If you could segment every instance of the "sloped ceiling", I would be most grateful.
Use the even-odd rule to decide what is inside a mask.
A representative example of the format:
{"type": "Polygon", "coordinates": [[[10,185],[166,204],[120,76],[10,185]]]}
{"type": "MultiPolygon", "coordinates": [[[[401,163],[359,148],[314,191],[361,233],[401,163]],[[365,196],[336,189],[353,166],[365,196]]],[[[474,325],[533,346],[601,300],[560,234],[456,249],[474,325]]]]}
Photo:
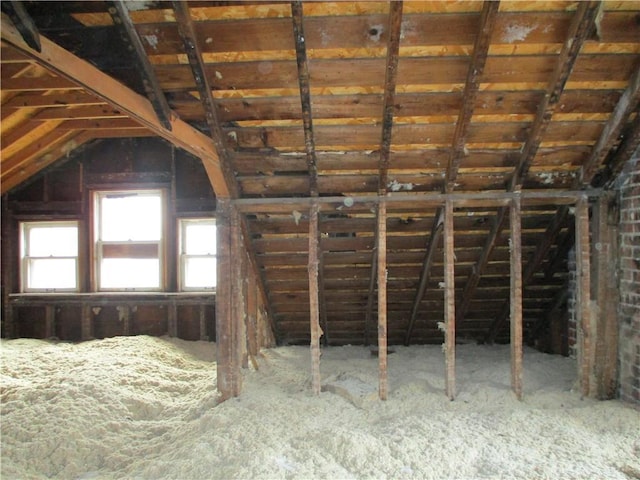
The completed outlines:
{"type": "Polygon", "coordinates": [[[443,254],[439,204],[425,200],[425,194],[483,194],[483,200],[456,205],[454,224],[459,337],[504,339],[509,293],[508,215],[504,203],[488,201],[486,193],[542,193],[542,199],[523,203],[522,224],[525,292],[524,319],[529,335],[547,321],[566,284],[565,259],[573,240],[569,202],[551,195],[604,185],[614,177],[639,142],[640,3],[631,1],[579,2],[453,2],[395,2],[2,2],[2,190],[3,194],[83,144],[98,138],[159,135],[202,158],[217,195],[243,199],[241,206],[281,341],[306,342],[309,334],[308,255],[309,197],[324,198],[320,214],[321,313],[325,339],[333,343],[362,343],[375,332],[375,257],[376,195],[404,199],[389,205],[387,222],[389,338],[391,343],[441,341],[437,325],[443,315],[443,254]],[[20,31],[40,40],[41,53],[28,46],[20,31]],[[79,67],[74,58],[87,60],[79,67]]]}

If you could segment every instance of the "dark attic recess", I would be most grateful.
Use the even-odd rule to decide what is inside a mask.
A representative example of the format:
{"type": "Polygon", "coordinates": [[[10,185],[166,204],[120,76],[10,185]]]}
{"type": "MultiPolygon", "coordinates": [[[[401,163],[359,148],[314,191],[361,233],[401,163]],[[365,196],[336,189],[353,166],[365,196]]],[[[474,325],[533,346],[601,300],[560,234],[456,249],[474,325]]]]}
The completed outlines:
{"type": "MultiPolygon", "coordinates": [[[[130,333],[145,331],[176,333],[176,309],[190,307],[187,338],[210,337],[215,315],[217,337],[234,340],[246,334],[259,344],[312,344],[315,389],[320,345],[378,345],[382,376],[386,375],[386,345],[444,344],[450,369],[456,342],[511,343],[518,359],[522,343],[566,355],[580,338],[572,339],[571,329],[585,321],[589,301],[600,302],[606,294],[586,281],[605,282],[601,257],[615,266],[615,250],[589,256],[621,219],[616,193],[640,140],[638,101],[640,97],[640,5],[636,2],[181,2],[2,2],[2,135],[3,259],[17,268],[3,271],[3,309],[39,308],[21,293],[18,272],[19,223],[26,218],[76,218],[90,226],[93,192],[98,188],[160,188],[167,198],[166,279],[153,326],[145,325],[131,303],[129,313],[93,313],[82,295],[102,301],[95,287],[90,229],[86,227],[80,283],[74,314],[65,303],[40,313],[36,324],[25,326],[20,312],[3,322],[3,334],[42,336],[56,326],[50,318],[69,318],[69,336],[109,335],[124,331],[105,326],[116,316],[130,333]],[[215,218],[218,234],[217,279],[227,279],[192,305],[178,288],[177,221],[208,215],[215,218]],[[577,298],[581,307],[572,313],[568,305],[577,298]],[[576,266],[569,268],[570,251],[576,256],[576,266]]],[[[222,375],[228,392],[238,391],[231,359],[222,375]]]]}

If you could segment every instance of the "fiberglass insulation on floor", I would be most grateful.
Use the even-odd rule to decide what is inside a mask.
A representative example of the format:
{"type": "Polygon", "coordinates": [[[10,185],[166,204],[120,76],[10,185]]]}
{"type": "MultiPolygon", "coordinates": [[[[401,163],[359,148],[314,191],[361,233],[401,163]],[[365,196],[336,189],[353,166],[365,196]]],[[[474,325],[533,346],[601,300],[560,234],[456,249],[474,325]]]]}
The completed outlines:
{"type": "Polygon", "coordinates": [[[444,360],[440,346],[394,347],[395,353],[389,355],[389,400],[377,401],[377,359],[367,348],[351,346],[324,349],[321,364],[324,390],[318,398],[311,394],[309,347],[284,347],[263,351],[258,358],[259,370],[245,371],[242,396],[218,405],[215,390],[215,344],[139,336],[98,340],[77,344],[22,339],[2,341],[1,396],[1,475],[3,480],[36,478],[245,479],[377,478],[454,479],[498,478],[511,479],[617,479],[640,478],[640,411],[616,401],[581,400],[575,388],[575,361],[525,349],[524,401],[517,401],[509,389],[509,346],[457,346],[457,399],[451,403],[444,395],[444,360]]]}

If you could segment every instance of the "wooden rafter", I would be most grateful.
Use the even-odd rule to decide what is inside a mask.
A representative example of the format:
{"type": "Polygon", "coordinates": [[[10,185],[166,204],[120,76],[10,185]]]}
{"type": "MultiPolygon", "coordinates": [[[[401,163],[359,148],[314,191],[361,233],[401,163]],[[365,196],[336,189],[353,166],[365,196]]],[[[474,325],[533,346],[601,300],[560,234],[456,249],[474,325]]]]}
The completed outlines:
{"type": "Polygon", "coordinates": [[[394,101],[396,88],[402,20],[403,1],[395,1],[390,3],[387,50],[383,104],[382,135],[380,150],[378,190],[379,195],[385,195],[387,191],[389,156],[391,143],[394,111],[394,101]]]}
{"type": "MultiPolygon", "coordinates": [[[[383,115],[378,172],[378,196],[383,198],[387,193],[389,157],[392,137],[394,103],[399,55],[399,47],[401,35],[403,1],[390,2],[388,28],[387,55],[386,60],[384,94],[383,99],[383,115]]],[[[373,293],[379,268],[379,243],[380,236],[378,230],[380,222],[376,220],[375,239],[375,244],[372,255],[367,310],[365,314],[365,344],[368,344],[368,326],[372,316],[373,302],[373,293]]],[[[379,204],[376,213],[377,220],[380,213],[379,204]]]]}
{"type": "Polygon", "coordinates": [[[226,151],[215,103],[194,26],[191,18],[189,5],[187,1],[176,1],[172,2],[178,28],[197,88],[205,113],[206,120],[217,155],[222,175],[228,188],[229,194],[233,199],[238,197],[238,187],[226,157],[226,151]]]}
{"type": "Polygon", "coordinates": [[[582,46],[592,32],[596,15],[598,10],[599,2],[580,2],[570,25],[567,37],[557,60],[555,69],[544,97],[538,108],[537,114],[523,148],[508,189],[512,191],[520,190],[540,146],[541,142],[562,95],[567,81],[572,71],[582,46]]]}
{"type": "Polygon", "coordinates": [[[628,86],[624,93],[618,102],[598,141],[592,150],[588,160],[582,166],[577,181],[586,186],[590,184],[595,174],[600,167],[603,161],[620,140],[620,135],[630,116],[634,112],[639,113],[638,105],[640,100],[640,68],[637,68],[631,78],[628,86]]]}
{"type": "Polygon", "coordinates": [[[110,15],[116,28],[120,33],[123,42],[127,45],[128,49],[133,51],[138,73],[140,74],[147,98],[149,99],[160,122],[166,129],[171,130],[171,120],[172,113],[145,50],[134,24],[130,17],[128,8],[125,4],[124,0],[113,0],[108,9],[110,15]]]}
{"type": "Polygon", "coordinates": [[[624,139],[609,162],[606,165],[606,171],[601,180],[596,186],[605,185],[608,189],[623,169],[625,164],[629,160],[640,145],[640,112],[638,112],[632,124],[623,134],[624,139]]]}
{"type": "Polygon", "coordinates": [[[465,155],[465,146],[481,78],[487,57],[493,30],[499,7],[499,1],[486,0],[483,4],[480,20],[480,26],[474,46],[473,53],[467,74],[461,109],[457,120],[448,167],[446,175],[445,188],[447,192],[453,191],[461,162],[465,155]]]}
{"type": "Polygon", "coordinates": [[[431,267],[434,259],[434,255],[442,233],[444,225],[443,216],[444,212],[442,208],[439,208],[436,213],[429,238],[422,264],[420,280],[418,288],[412,307],[410,315],[409,323],[405,337],[405,345],[409,345],[411,337],[417,316],[420,304],[425,294],[429,279],[431,267]]]}
{"type": "Polygon", "coordinates": [[[24,7],[23,2],[16,0],[2,2],[2,11],[8,15],[26,42],[30,47],[38,52],[42,50],[39,33],[32,19],[24,7]]]}
{"type": "Polygon", "coordinates": [[[291,5],[292,16],[298,75],[304,132],[305,144],[305,148],[307,159],[307,165],[309,172],[309,181],[310,197],[318,197],[317,174],[317,166],[313,127],[310,90],[309,71],[304,30],[302,1],[293,1],[291,5]]]}
{"type": "MultiPolygon", "coordinates": [[[[181,148],[202,159],[205,168],[217,196],[222,197],[229,196],[229,186],[223,172],[219,157],[210,139],[195,129],[179,119],[172,119],[172,131],[165,129],[159,122],[149,101],[102,72],[90,64],[67,51],[41,35],[42,52],[38,53],[30,48],[24,41],[19,33],[7,18],[3,15],[0,30],[1,39],[10,44],[25,55],[35,60],[38,64],[60,76],[52,79],[76,85],[97,96],[116,108],[120,109],[136,122],[181,148]]],[[[19,82],[23,79],[12,79],[19,82]]],[[[3,90],[5,85],[3,80],[3,90]]]]}

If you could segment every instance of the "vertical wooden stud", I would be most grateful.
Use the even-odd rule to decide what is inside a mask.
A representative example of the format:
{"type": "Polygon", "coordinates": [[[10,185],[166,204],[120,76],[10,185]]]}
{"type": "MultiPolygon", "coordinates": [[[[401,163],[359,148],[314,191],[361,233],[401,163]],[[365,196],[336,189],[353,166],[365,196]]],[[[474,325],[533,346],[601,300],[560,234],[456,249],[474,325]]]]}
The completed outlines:
{"type": "Polygon", "coordinates": [[[581,393],[584,397],[589,396],[590,386],[591,325],[590,310],[591,297],[590,292],[590,264],[589,211],[588,198],[582,195],[577,201],[575,208],[576,256],[577,286],[576,299],[577,306],[576,319],[578,334],[578,364],[581,393]]]}
{"type": "Polygon", "coordinates": [[[609,195],[602,195],[594,206],[592,218],[592,253],[594,260],[592,282],[592,292],[597,309],[595,332],[595,342],[590,361],[594,372],[595,384],[591,389],[592,394],[595,393],[599,399],[610,399],[615,398],[617,392],[618,332],[618,321],[616,303],[611,299],[618,298],[616,271],[617,233],[615,226],[618,218],[610,218],[611,214],[609,204],[612,199],[609,195]]]}
{"type": "Polygon", "coordinates": [[[521,247],[521,202],[520,198],[514,198],[511,203],[510,214],[510,261],[511,265],[510,278],[510,331],[511,353],[511,383],[512,389],[518,399],[522,400],[522,366],[523,348],[522,344],[523,336],[522,313],[522,270],[521,247]]]}
{"type": "Polygon", "coordinates": [[[444,231],[444,256],[445,290],[445,366],[446,373],[445,384],[446,395],[450,400],[454,400],[455,396],[455,296],[454,241],[453,203],[448,199],[445,204],[444,231]]]}
{"type": "Polygon", "coordinates": [[[168,335],[171,337],[178,337],[177,328],[177,306],[173,301],[168,307],[168,313],[167,311],[168,319],[168,335]]]}
{"type": "Polygon", "coordinates": [[[232,392],[233,396],[239,396],[241,389],[241,381],[240,368],[246,345],[244,338],[244,322],[245,304],[243,292],[244,279],[243,276],[243,267],[245,260],[245,254],[243,248],[240,215],[236,208],[232,207],[230,212],[231,244],[231,274],[230,278],[232,291],[231,297],[232,345],[231,353],[232,359],[232,365],[231,374],[233,387],[232,392]]]}
{"type": "Polygon", "coordinates": [[[199,332],[200,334],[199,339],[202,341],[207,341],[208,337],[206,329],[206,309],[203,303],[199,308],[199,332]]]}
{"type": "Polygon", "coordinates": [[[13,309],[10,300],[10,294],[15,292],[16,281],[18,276],[15,272],[18,271],[18,253],[17,231],[14,226],[15,224],[9,206],[8,195],[2,196],[2,213],[0,218],[1,226],[0,232],[1,240],[2,290],[2,303],[3,307],[2,316],[2,336],[8,338],[12,338],[16,335],[13,315],[13,309]]]}
{"type": "Polygon", "coordinates": [[[81,329],[81,340],[88,340],[93,338],[93,315],[91,306],[88,304],[82,304],[81,329]]]}
{"type": "Polygon", "coordinates": [[[387,216],[386,201],[382,198],[378,206],[377,240],[377,272],[378,294],[378,349],[379,371],[379,398],[386,401],[388,394],[387,348],[387,260],[386,256],[387,252],[386,229],[387,216]]]}
{"type": "MultiPolygon", "coordinates": [[[[235,356],[237,348],[234,342],[234,335],[233,286],[237,279],[232,276],[235,272],[232,266],[234,262],[232,258],[232,231],[234,227],[231,221],[232,207],[228,199],[218,198],[216,211],[217,239],[217,278],[226,280],[218,282],[216,289],[216,334],[217,346],[216,350],[217,362],[217,387],[219,392],[224,399],[237,395],[239,391],[238,379],[239,375],[239,368],[235,356]]],[[[235,226],[236,232],[234,236],[238,236],[237,221],[235,226]]]]}
{"type": "Polygon", "coordinates": [[[45,308],[45,338],[50,338],[55,337],[55,307],[52,305],[46,305],[45,308]]]}
{"type": "Polygon", "coordinates": [[[318,248],[319,250],[318,231],[319,207],[318,202],[314,202],[311,207],[309,225],[309,253],[308,266],[310,306],[310,336],[312,389],[314,394],[319,394],[321,389],[320,362],[320,343],[321,331],[319,321],[318,269],[319,263],[318,248]]]}

